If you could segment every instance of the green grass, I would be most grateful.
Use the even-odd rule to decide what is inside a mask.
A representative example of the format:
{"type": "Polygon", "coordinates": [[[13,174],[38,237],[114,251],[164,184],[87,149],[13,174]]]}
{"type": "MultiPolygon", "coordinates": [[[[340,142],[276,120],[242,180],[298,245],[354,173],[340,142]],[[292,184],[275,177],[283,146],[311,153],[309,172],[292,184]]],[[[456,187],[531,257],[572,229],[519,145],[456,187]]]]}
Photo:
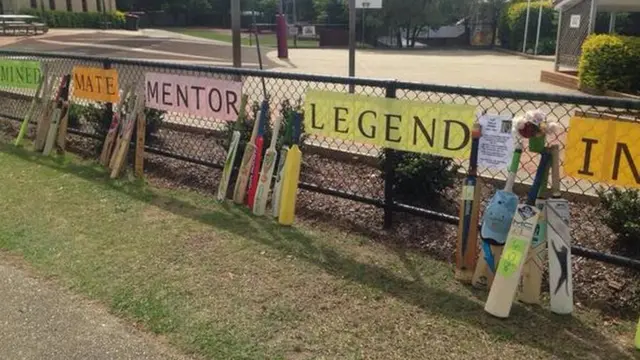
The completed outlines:
{"type": "Polygon", "coordinates": [[[116,314],[166,338],[183,351],[196,353],[211,359],[557,359],[631,359],[634,324],[618,320],[607,326],[599,313],[581,310],[573,317],[553,316],[546,308],[515,306],[510,319],[500,321],[486,314],[481,306],[486,293],[475,291],[454,281],[452,267],[419,254],[368,242],[366,238],[344,234],[327,227],[311,227],[302,223],[294,228],[283,228],[269,220],[257,219],[242,208],[213,201],[212,197],[187,191],[159,189],[139,182],[110,181],[102,168],[75,158],[44,158],[8,145],[0,145],[0,183],[2,187],[0,206],[0,248],[24,258],[40,275],[49,277],[83,295],[106,304],[116,314]]]}
{"type": "MultiPolygon", "coordinates": [[[[180,33],[187,35],[208,39],[232,43],[232,37],[230,32],[225,30],[212,30],[192,28],[168,28],[167,30],[180,33]]],[[[302,48],[316,48],[319,46],[319,42],[315,40],[302,39],[298,39],[296,43],[293,38],[288,38],[288,45],[291,49],[295,47],[302,48]]],[[[259,34],[260,45],[267,47],[277,47],[277,39],[275,34],[259,34]]],[[[251,36],[247,33],[243,33],[241,39],[242,44],[248,46],[255,45],[255,37],[251,36]]]]}

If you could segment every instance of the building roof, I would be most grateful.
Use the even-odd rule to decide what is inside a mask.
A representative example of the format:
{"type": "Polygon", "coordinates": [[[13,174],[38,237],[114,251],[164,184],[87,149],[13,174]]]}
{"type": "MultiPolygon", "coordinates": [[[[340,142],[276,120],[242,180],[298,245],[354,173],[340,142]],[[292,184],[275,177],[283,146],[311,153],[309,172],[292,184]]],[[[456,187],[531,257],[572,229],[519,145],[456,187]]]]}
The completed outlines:
{"type": "MultiPolygon", "coordinates": [[[[640,12],[640,1],[636,0],[595,0],[599,11],[608,12],[612,11],[621,12],[640,12]]],[[[554,0],[553,3],[555,9],[558,10],[565,9],[584,1],[591,1],[589,0],[554,0]]]]}

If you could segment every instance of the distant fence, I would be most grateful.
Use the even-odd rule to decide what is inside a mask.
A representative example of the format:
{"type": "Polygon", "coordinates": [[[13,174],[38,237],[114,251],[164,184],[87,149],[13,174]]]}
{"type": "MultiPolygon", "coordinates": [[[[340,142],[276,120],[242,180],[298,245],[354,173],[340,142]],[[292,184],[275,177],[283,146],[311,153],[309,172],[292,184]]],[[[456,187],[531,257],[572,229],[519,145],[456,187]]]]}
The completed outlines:
{"type": "MultiPolygon", "coordinates": [[[[142,92],[145,72],[186,75],[214,79],[242,79],[243,93],[248,95],[250,102],[260,102],[263,98],[263,80],[271,98],[272,114],[277,115],[285,99],[294,105],[303,103],[306,91],[312,89],[346,92],[353,85],[356,93],[370,96],[414,100],[429,103],[474,105],[479,112],[514,115],[536,108],[547,112],[549,121],[559,122],[565,129],[552,142],[558,143],[563,151],[569,119],[578,111],[596,117],[623,118],[633,121],[640,121],[640,101],[611,98],[511,91],[368,79],[322,76],[203,66],[194,66],[172,63],[58,54],[0,51],[0,58],[39,60],[49,64],[50,72],[59,75],[71,73],[73,67],[77,65],[118,69],[121,88],[127,83],[136,85],[142,92]]],[[[396,199],[393,181],[395,168],[393,151],[353,142],[310,136],[306,139],[307,151],[326,155],[322,161],[309,162],[302,170],[300,189],[369,204],[384,209],[384,227],[392,227],[395,213],[408,213],[453,224],[458,222],[459,187],[444,195],[448,206],[442,207],[429,204],[404,204],[396,199]],[[385,151],[389,155],[384,178],[375,158],[385,151]],[[368,170],[355,169],[343,159],[361,166],[367,163],[368,170]]],[[[220,135],[226,124],[220,121],[166,112],[163,121],[154,135],[155,141],[147,146],[148,153],[213,168],[222,168],[226,155],[226,149],[221,143],[220,135]]],[[[0,94],[0,117],[21,120],[35,91],[3,88],[0,94]]],[[[572,232],[576,244],[580,244],[580,239],[612,236],[595,214],[584,214],[587,226],[574,226],[572,232]]],[[[595,196],[594,188],[600,184],[564,177],[561,187],[566,196],[576,199],[595,196]]],[[[640,269],[640,261],[596,252],[576,245],[573,254],[618,265],[640,269]]],[[[479,168],[480,176],[485,184],[483,195],[486,203],[496,187],[502,187],[507,174],[506,169],[501,171],[479,168]]],[[[532,183],[539,156],[525,151],[517,182],[520,190],[532,183]]],[[[72,126],[70,133],[87,137],[99,138],[90,124],[83,120],[72,126]]],[[[71,98],[71,102],[89,104],[83,100],[71,98]]],[[[467,160],[455,160],[466,169],[467,160]]],[[[416,187],[416,194],[422,190],[416,187]]]]}

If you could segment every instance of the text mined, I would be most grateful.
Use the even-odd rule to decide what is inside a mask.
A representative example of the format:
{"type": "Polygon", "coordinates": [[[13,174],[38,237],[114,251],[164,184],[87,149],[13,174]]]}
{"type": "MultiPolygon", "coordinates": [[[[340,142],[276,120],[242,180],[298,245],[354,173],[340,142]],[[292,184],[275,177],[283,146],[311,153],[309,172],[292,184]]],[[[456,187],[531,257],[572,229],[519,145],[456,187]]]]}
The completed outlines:
{"type": "Polygon", "coordinates": [[[449,158],[469,158],[470,152],[471,128],[475,119],[476,107],[468,105],[444,104],[432,104],[419,101],[401,100],[323,91],[308,91],[305,100],[305,131],[312,134],[369,144],[392,149],[437,155],[449,158]]]}
{"type": "Polygon", "coordinates": [[[615,186],[619,186],[640,188],[640,176],[638,172],[638,166],[640,162],[640,124],[626,121],[573,117],[570,123],[564,168],[566,175],[595,182],[600,182],[615,186]]]}
{"type": "Polygon", "coordinates": [[[40,81],[41,75],[40,63],[36,61],[0,60],[0,86],[7,87],[37,89],[40,81]]]}
{"type": "Polygon", "coordinates": [[[114,103],[119,101],[119,95],[118,72],[114,69],[107,69],[77,66],[73,68],[73,96],[75,97],[97,101],[114,103]]]}

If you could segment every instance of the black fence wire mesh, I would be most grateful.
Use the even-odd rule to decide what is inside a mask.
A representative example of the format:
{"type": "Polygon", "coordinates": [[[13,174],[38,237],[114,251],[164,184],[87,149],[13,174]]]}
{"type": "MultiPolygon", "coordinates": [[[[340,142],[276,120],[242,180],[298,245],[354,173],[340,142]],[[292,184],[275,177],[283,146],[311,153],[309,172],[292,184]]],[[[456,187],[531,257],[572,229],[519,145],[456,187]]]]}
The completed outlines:
{"type": "MultiPolygon", "coordinates": [[[[306,91],[312,89],[345,92],[353,85],[356,93],[377,97],[389,97],[439,104],[465,104],[475,106],[480,113],[518,115],[532,109],[540,109],[548,114],[548,121],[560,123],[563,130],[549,141],[558,144],[564,155],[570,117],[581,113],[597,118],[621,118],[640,122],[640,101],[597,97],[506,91],[478,88],[423,84],[393,81],[294,74],[124,59],[111,59],[48,53],[33,53],[0,51],[0,58],[9,59],[38,60],[49,65],[49,73],[59,77],[71,73],[74,65],[118,69],[120,88],[130,84],[143,93],[145,73],[150,72],[243,81],[243,94],[248,95],[250,107],[264,99],[262,80],[270,99],[272,122],[285,106],[303,107],[306,91]]],[[[383,210],[381,221],[387,229],[406,213],[438,220],[455,225],[458,221],[461,177],[466,170],[467,160],[455,160],[436,169],[447,172],[458,165],[454,181],[440,191],[441,200],[425,199],[421,194],[428,192],[427,186],[438,179],[438,174],[427,175],[422,189],[419,182],[410,189],[399,189],[396,178],[400,159],[407,154],[352,142],[306,135],[303,148],[304,160],[300,189],[373,205],[383,210]]],[[[217,120],[147,109],[148,127],[147,150],[152,155],[211,168],[222,168],[226,155],[228,123],[217,120]]],[[[561,187],[563,194],[573,202],[572,215],[573,254],[640,270],[640,261],[625,257],[601,253],[595,244],[600,240],[609,242],[614,235],[602,222],[598,209],[596,190],[607,185],[563,176],[561,187]]],[[[73,97],[69,133],[100,141],[104,135],[101,131],[99,109],[109,106],[73,97]]],[[[22,120],[35,91],[3,87],[0,91],[0,118],[22,120]]],[[[212,173],[205,179],[188,173],[180,174],[181,168],[168,166],[156,161],[149,161],[146,171],[166,172],[166,176],[180,177],[192,183],[205,181],[213,194],[217,188],[217,176],[212,173]]],[[[524,196],[526,187],[532,183],[539,155],[525,151],[517,177],[515,191],[524,196]]],[[[483,208],[496,189],[503,187],[508,172],[479,168],[479,175],[483,184],[483,208]]],[[[249,118],[256,115],[249,109],[249,118]]],[[[245,129],[245,136],[252,129],[245,129]]]]}

